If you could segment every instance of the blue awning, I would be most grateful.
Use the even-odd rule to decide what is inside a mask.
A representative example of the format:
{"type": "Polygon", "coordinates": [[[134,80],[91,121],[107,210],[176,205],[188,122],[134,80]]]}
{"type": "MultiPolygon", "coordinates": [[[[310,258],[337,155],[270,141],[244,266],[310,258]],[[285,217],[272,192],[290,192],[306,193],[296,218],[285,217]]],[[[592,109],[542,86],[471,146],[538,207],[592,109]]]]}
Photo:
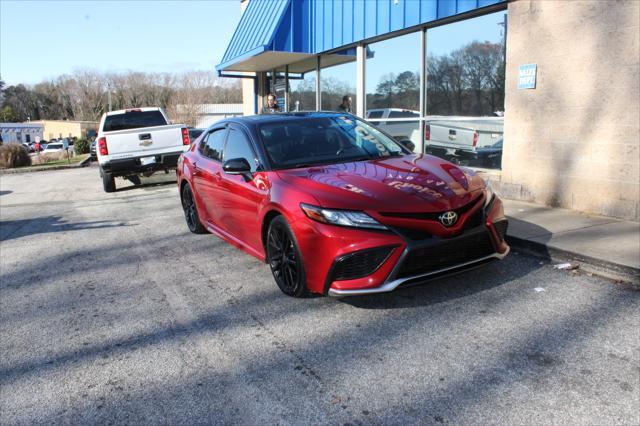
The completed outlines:
{"type": "MultiPolygon", "coordinates": [[[[272,49],[278,27],[287,14],[291,0],[251,0],[243,14],[220,63],[216,67],[217,71],[222,71],[233,65],[272,49]]],[[[234,70],[240,71],[242,67],[235,67],[234,70]]]]}
{"type": "MultiPolygon", "coordinates": [[[[291,72],[302,73],[315,68],[315,55],[349,46],[394,32],[412,28],[458,15],[462,19],[483,9],[488,13],[507,6],[507,0],[250,0],[220,64],[216,66],[217,72],[258,72],[281,68],[287,64],[291,72]]],[[[355,55],[334,54],[323,58],[323,67],[355,60],[355,55]]]]}

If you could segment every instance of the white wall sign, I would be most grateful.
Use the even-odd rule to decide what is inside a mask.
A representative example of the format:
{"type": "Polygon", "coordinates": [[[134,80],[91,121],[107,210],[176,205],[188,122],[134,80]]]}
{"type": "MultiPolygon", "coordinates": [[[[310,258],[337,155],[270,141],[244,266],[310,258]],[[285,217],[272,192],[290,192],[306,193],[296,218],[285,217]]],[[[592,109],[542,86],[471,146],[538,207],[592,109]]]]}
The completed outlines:
{"type": "Polygon", "coordinates": [[[519,66],[518,85],[518,89],[535,89],[536,85],[536,80],[537,64],[525,64],[519,66]]]}

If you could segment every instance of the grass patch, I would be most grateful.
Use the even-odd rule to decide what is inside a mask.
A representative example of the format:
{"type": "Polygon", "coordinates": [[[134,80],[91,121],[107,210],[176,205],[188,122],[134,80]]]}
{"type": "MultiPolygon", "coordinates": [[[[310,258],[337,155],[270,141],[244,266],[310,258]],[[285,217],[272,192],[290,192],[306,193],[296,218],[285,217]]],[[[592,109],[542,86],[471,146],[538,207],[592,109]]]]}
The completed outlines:
{"type": "Polygon", "coordinates": [[[64,159],[60,159],[49,161],[42,163],[37,164],[34,160],[34,166],[40,166],[38,167],[46,166],[44,167],[53,166],[65,165],[69,164],[71,165],[79,163],[87,158],[90,154],[85,154],[81,155],[77,155],[70,157],[68,161],[66,157],[64,159]]]}

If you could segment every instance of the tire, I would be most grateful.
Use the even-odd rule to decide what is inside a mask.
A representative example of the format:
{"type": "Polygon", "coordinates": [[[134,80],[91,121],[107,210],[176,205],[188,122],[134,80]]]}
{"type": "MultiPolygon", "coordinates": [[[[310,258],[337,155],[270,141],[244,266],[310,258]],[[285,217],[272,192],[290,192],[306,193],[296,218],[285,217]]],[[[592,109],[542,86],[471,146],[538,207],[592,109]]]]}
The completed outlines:
{"type": "Polygon", "coordinates": [[[281,291],[287,295],[294,297],[301,297],[305,296],[307,292],[306,283],[306,277],[304,267],[297,242],[286,220],[283,216],[278,216],[271,221],[267,234],[266,249],[267,260],[269,264],[274,278],[281,291]]]}
{"type": "Polygon", "coordinates": [[[197,234],[202,234],[207,233],[206,228],[201,224],[197,210],[194,197],[189,184],[184,184],[182,191],[182,195],[181,199],[186,222],[189,229],[192,233],[197,234]]]}
{"type": "Polygon", "coordinates": [[[103,184],[103,188],[105,192],[110,193],[115,192],[116,190],[115,179],[111,173],[106,173],[108,172],[101,171],[101,173],[103,184]]]}

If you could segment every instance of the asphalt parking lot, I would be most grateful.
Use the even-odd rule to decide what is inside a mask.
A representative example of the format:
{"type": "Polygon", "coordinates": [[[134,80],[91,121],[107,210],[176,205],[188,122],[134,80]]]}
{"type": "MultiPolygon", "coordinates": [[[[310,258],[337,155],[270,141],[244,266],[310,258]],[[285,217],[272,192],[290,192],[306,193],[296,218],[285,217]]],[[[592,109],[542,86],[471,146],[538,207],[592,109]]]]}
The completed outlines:
{"type": "Polygon", "coordinates": [[[640,292],[596,277],[556,270],[548,263],[514,252],[504,261],[473,272],[384,295],[339,300],[321,297],[292,300],[279,292],[267,266],[213,236],[188,233],[171,175],[161,175],[136,188],[119,180],[116,194],[103,193],[96,167],[0,176],[1,256],[0,315],[0,424],[72,423],[197,424],[206,423],[355,424],[640,424],[640,292]]]}

